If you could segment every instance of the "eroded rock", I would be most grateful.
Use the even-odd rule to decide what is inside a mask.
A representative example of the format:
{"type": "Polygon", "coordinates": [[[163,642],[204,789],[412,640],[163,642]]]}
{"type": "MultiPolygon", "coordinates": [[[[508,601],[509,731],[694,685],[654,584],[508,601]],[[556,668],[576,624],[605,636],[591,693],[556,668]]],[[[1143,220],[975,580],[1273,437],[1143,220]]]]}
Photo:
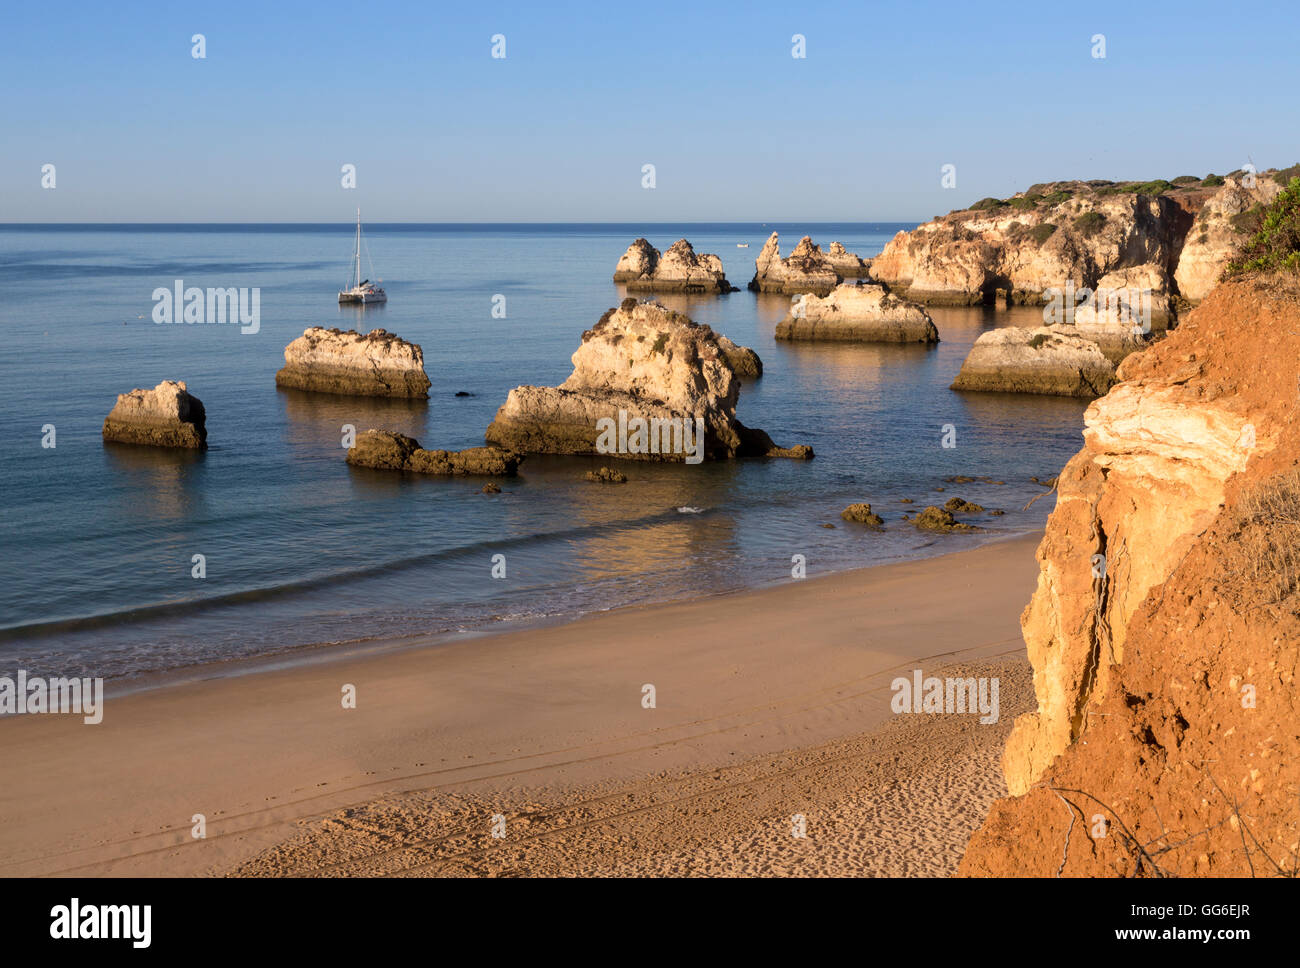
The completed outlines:
{"type": "Polygon", "coordinates": [[[1034,329],[1005,327],[982,334],[971,349],[951,389],[962,390],[1027,393],[1090,398],[1102,395],[1116,382],[1116,367],[1105,355],[1095,341],[1073,334],[1070,327],[1039,327],[1034,329]]]}
{"type": "Polygon", "coordinates": [[[104,440],[132,444],[189,449],[205,449],[207,436],[205,424],[206,412],[200,400],[188,393],[186,382],[180,381],[163,381],[153,389],[136,389],[118,396],[116,404],[104,421],[102,435],[104,440]]]}
{"type": "Polygon", "coordinates": [[[574,371],[560,387],[521,386],[512,390],[487,431],[487,441],[518,452],[598,455],[624,459],[694,462],[750,456],[811,456],[811,448],[780,448],[761,430],[746,428],[735,415],[741,384],[724,345],[712,330],[655,303],[628,299],[583,334],[582,344],[572,357],[574,371]]]}
{"type": "Polygon", "coordinates": [[[380,328],[367,333],[311,327],[284,349],[285,365],[276,375],[276,385],[304,390],[339,394],[427,399],[430,382],[425,372],[422,348],[380,328]]]}
{"type": "Polygon", "coordinates": [[[776,327],[776,338],[789,340],[934,343],[939,341],[938,332],[928,312],[921,306],[898,299],[878,284],[846,284],[835,287],[827,296],[803,295],[793,303],[790,311],[776,327]]]}
{"type": "Polygon", "coordinates": [[[697,254],[687,240],[681,239],[661,255],[647,240],[638,237],[619,260],[613,277],[614,281],[624,283],[629,292],[727,293],[738,290],[726,280],[722,262],[716,254],[697,254]]]}
{"type": "Polygon", "coordinates": [[[376,469],[402,471],[441,476],[477,475],[482,476],[515,476],[523,458],[518,454],[498,447],[478,447],[457,451],[423,449],[417,440],[395,432],[371,429],[358,435],[355,445],[348,450],[346,461],[351,465],[376,469]]]}

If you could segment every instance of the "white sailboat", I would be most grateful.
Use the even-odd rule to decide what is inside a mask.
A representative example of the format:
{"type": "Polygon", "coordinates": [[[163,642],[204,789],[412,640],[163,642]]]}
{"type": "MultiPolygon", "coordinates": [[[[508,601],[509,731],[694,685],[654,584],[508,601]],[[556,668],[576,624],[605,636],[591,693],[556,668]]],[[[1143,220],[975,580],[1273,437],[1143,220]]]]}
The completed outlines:
{"type": "Polygon", "coordinates": [[[359,207],[357,213],[357,223],[354,259],[355,263],[355,281],[351,287],[339,292],[339,304],[356,303],[360,304],[385,303],[387,299],[384,289],[361,277],[361,215],[359,207]]]}

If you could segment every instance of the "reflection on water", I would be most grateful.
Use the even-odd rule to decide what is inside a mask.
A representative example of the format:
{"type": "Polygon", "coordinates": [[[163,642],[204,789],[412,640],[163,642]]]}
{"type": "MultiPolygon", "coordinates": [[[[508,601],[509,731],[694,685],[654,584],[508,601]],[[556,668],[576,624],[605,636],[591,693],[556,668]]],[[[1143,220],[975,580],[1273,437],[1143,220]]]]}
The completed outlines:
{"type": "Polygon", "coordinates": [[[116,517],[153,524],[176,521],[205,513],[206,497],[201,485],[207,452],[199,450],[138,445],[103,441],[103,456],[110,473],[118,477],[118,485],[109,490],[113,503],[109,513],[116,517]]]}
{"type": "Polygon", "coordinates": [[[342,451],[343,425],[352,425],[358,434],[368,429],[382,429],[401,433],[421,441],[421,445],[435,450],[437,445],[426,441],[427,401],[415,399],[355,396],[318,393],[283,387],[276,387],[287,419],[286,438],[291,446],[315,452],[332,444],[342,451]]]}

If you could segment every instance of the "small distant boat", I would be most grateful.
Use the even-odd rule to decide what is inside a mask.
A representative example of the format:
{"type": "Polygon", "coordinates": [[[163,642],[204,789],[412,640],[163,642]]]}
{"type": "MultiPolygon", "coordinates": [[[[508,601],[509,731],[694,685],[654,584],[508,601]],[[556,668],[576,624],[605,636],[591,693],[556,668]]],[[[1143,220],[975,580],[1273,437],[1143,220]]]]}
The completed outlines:
{"type": "Polygon", "coordinates": [[[739,248],[748,248],[750,244],[746,243],[738,243],[737,246],[739,248]]]}
{"type": "Polygon", "coordinates": [[[358,304],[387,303],[386,290],[374,284],[368,279],[363,280],[361,276],[361,213],[357,209],[357,226],[354,258],[355,262],[355,282],[350,288],[340,291],[338,300],[340,304],[358,304]]]}

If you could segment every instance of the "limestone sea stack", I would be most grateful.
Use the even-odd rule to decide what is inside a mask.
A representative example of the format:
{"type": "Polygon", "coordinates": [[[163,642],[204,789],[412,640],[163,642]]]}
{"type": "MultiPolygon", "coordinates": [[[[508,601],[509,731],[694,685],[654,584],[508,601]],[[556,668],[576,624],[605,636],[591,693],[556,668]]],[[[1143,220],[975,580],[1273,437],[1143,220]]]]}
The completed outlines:
{"type": "Polygon", "coordinates": [[[626,285],[629,292],[729,293],[738,290],[727,281],[720,257],[712,254],[697,254],[686,239],[679,240],[662,254],[643,238],[638,238],[629,247],[617,264],[613,279],[626,285]]]}
{"type": "Polygon", "coordinates": [[[847,252],[842,244],[837,241],[832,241],[825,254],[826,259],[839,276],[843,279],[849,279],[868,278],[871,260],[865,260],[853,253],[847,252]]]}
{"type": "Polygon", "coordinates": [[[950,389],[1040,394],[1089,398],[1105,394],[1116,381],[1116,368],[1094,341],[1069,332],[1072,327],[1044,327],[1031,329],[1015,327],[1000,328],[980,335],[950,389]]]}
{"type": "Polygon", "coordinates": [[[910,343],[934,343],[940,341],[937,329],[927,311],[919,305],[898,299],[878,284],[847,283],[837,286],[827,297],[805,295],[796,300],[787,316],[776,326],[776,339],[910,343]]]}
{"type": "Polygon", "coordinates": [[[777,448],[763,431],[746,428],[735,415],[741,381],[714,331],[658,304],[629,299],[604,314],[596,325],[583,334],[581,345],[572,357],[574,371],[560,387],[521,386],[513,389],[486,432],[487,442],[516,452],[586,455],[638,460],[691,462],[753,456],[812,457],[811,447],[777,448]]]}
{"type": "Polygon", "coordinates": [[[481,475],[486,476],[515,476],[522,457],[512,452],[494,447],[479,447],[456,451],[422,449],[417,440],[395,432],[371,429],[359,435],[354,446],[348,450],[346,461],[350,465],[386,470],[396,470],[443,476],[481,475]]]}
{"type": "Polygon", "coordinates": [[[774,232],[766,242],[755,261],[756,272],[748,287],[751,291],[790,294],[811,293],[825,296],[843,280],[833,263],[807,235],[803,237],[789,256],[781,258],[778,233],[774,232]]]}
{"type": "Polygon", "coordinates": [[[1300,638],[1300,434],[1294,398],[1300,379],[1300,283],[1293,273],[1221,283],[1166,339],[1123,362],[1120,385],[1086,408],[1082,448],[1059,474],[1055,507],[1038,548],[1038,585],[1020,621],[1034,676],[1037,709],[1016,719],[1002,760],[1009,796],[996,802],[968,846],[960,871],[969,875],[1120,876],[1290,875],[1298,841],[1296,791],[1300,786],[1300,692],[1295,650],[1300,638]],[[1106,816],[1108,836],[1089,836],[1086,825],[1098,812],[1106,816]]]}
{"type": "Polygon", "coordinates": [[[285,348],[285,365],[276,375],[276,385],[311,391],[351,395],[427,399],[430,382],[424,370],[423,354],[420,346],[406,341],[380,328],[363,335],[355,330],[343,331],[312,326],[285,348]]]}
{"type": "Polygon", "coordinates": [[[118,396],[116,404],[104,421],[102,432],[103,440],[132,444],[189,449],[206,449],[205,408],[199,399],[190,394],[184,381],[163,381],[153,389],[136,389],[118,396]]]}

